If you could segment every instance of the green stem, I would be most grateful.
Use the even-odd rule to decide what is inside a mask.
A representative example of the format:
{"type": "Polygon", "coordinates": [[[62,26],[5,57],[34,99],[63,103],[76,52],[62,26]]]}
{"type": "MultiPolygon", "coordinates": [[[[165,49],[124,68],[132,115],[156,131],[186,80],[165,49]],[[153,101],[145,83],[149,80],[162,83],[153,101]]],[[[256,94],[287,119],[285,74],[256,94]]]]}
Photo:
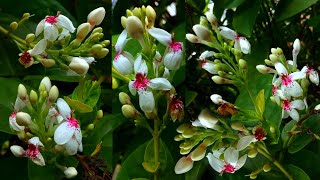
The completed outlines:
{"type": "MultiPolygon", "coordinates": [[[[155,164],[158,164],[159,160],[159,139],[160,131],[159,133],[160,120],[157,116],[154,120],[154,129],[153,134],[154,150],[154,156],[155,164]]],[[[154,173],[154,180],[158,180],[159,179],[159,175],[158,170],[154,173]]]]}
{"type": "Polygon", "coordinates": [[[291,176],[279,162],[273,159],[270,155],[265,152],[260,148],[258,146],[257,150],[260,154],[264,156],[268,159],[277,167],[278,167],[278,168],[289,180],[293,180],[292,176],[291,176]]]}
{"type": "Polygon", "coordinates": [[[121,74],[113,67],[112,68],[112,75],[116,78],[120,79],[126,82],[130,82],[130,79],[127,77],[121,74]]]}
{"type": "MultiPolygon", "coordinates": [[[[17,36],[13,35],[15,34],[9,33],[11,32],[7,30],[1,26],[0,27],[0,32],[8,36],[14,40],[22,44],[27,45],[26,41],[22,39],[17,36]]],[[[31,47],[34,47],[32,46],[34,45],[30,44],[31,47]]]]}

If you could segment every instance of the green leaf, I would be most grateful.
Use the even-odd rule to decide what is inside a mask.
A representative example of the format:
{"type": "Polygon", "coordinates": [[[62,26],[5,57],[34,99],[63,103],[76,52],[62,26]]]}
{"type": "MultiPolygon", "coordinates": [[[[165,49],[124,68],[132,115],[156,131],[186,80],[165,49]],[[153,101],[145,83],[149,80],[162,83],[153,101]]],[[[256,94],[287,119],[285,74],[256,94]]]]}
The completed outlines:
{"type": "Polygon", "coordinates": [[[185,174],[185,180],[194,180],[199,179],[202,175],[208,164],[208,161],[205,159],[198,162],[194,162],[194,165],[192,169],[185,174]]]}
{"type": "Polygon", "coordinates": [[[232,24],[236,31],[245,35],[246,36],[250,37],[252,33],[253,28],[255,24],[256,18],[258,14],[260,7],[260,0],[257,0],[253,1],[247,1],[238,7],[235,13],[232,24]]]}
{"type": "Polygon", "coordinates": [[[296,135],[295,136],[293,142],[289,145],[288,152],[293,154],[294,153],[295,153],[301,150],[302,149],[311,142],[313,138],[311,134],[298,134],[296,135]]]}
{"type": "Polygon", "coordinates": [[[265,110],[265,102],[264,89],[262,89],[258,94],[256,97],[256,104],[258,112],[256,113],[260,114],[261,118],[262,117],[265,110]]]}
{"type": "Polygon", "coordinates": [[[196,97],[197,97],[198,93],[193,91],[187,90],[186,89],[185,98],[185,107],[188,107],[193,101],[196,97]]]}
{"type": "Polygon", "coordinates": [[[309,176],[300,168],[291,164],[290,163],[287,167],[287,170],[291,176],[295,179],[300,180],[310,180],[309,176]]]}
{"type": "Polygon", "coordinates": [[[283,129],[282,128],[281,138],[283,142],[288,141],[288,140],[290,136],[288,132],[290,131],[297,122],[298,121],[292,120],[286,124],[285,125],[283,129]]]}
{"type": "Polygon", "coordinates": [[[41,166],[37,165],[30,160],[28,162],[28,176],[30,180],[44,180],[42,179],[50,180],[54,180],[63,179],[64,175],[62,171],[58,169],[54,166],[52,165],[46,164],[46,166],[41,166]]]}
{"type": "Polygon", "coordinates": [[[163,143],[162,140],[159,144],[159,162],[156,163],[154,159],[154,143],[153,138],[147,145],[145,150],[143,166],[147,171],[153,173],[157,171],[160,166],[163,171],[166,167],[167,163],[167,158],[163,143]]]}
{"type": "Polygon", "coordinates": [[[277,6],[276,13],[275,11],[275,16],[277,21],[282,21],[295,15],[306,9],[317,2],[319,0],[281,0],[277,6]]]}
{"type": "Polygon", "coordinates": [[[81,113],[85,113],[93,111],[93,109],[89,106],[77,100],[72,99],[68,98],[70,97],[64,96],[64,98],[68,104],[69,105],[70,105],[72,109],[74,109],[79,112],[81,113]]]}

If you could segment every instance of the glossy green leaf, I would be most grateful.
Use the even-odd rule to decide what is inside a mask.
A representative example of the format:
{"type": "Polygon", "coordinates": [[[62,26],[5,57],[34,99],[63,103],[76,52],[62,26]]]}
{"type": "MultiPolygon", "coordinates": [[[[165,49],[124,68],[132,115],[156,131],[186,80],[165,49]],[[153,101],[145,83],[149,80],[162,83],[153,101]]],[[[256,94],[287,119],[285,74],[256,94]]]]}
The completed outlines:
{"type": "Polygon", "coordinates": [[[295,15],[306,9],[317,2],[319,1],[317,0],[281,0],[278,5],[276,11],[275,16],[276,14],[276,20],[278,21],[282,21],[295,15]]]}
{"type": "Polygon", "coordinates": [[[41,180],[45,179],[48,180],[56,180],[63,179],[64,175],[62,171],[58,169],[53,165],[39,166],[34,163],[30,160],[28,162],[28,176],[30,180],[41,180]]]}
{"type": "Polygon", "coordinates": [[[297,122],[298,121],[292,120],[286,124],[282,130],[281,135],[281,139],[283,142],[288,141],[288,140],[290,136],[288,132],[290,131],[297,122]]]}
{"type": "Polygon", "coordinates": [[[206,158],[204,158],[204,159],[198,162],[194,162],[193,168],[185,174],[185,180],[195,180],[200,178],[204,172],[205,168],[208,166],[208,162],[206,158]]]}
{"type": "Polygon", "coordinates": [[[295,153],[301,150],[302,149],[311,142],[313,138],[311,134],[299,134],[295,135],[293,142],[289,145],[288,152],[291,153],[295,153]]]}
{"type": "Polygon", "coordinates": [[[256,0],[254,1],[247,1],[238,7],[235,13],[232,24],[235,29],[235,31],[249,37],[251,36],[256,19],[257,16],[260,8],[260,0],[256,0]]]}
{"type": "Polygon", "coordinates": [[[256,104],[258,112],[260,115],[261,116],[262,116],[265,110],[265,102],[264,89],[262,89],[258,94],[256,97],[256,104]]]}
{"type": "Polygon", "coordinates": [[[224,4],[225,2],[225,7],[229,9],[232,8],[236,8],[237,7],[246,1],[247,0],[225,0],[224,4]]]}
{"type": "Polygon", "coordinates": [[[75,100],[65,96],[64,98],[65,100],[71,108],[81,113],[87,113],[92,111],[93,109],[89,106],[77,100],[75,100]]]}
{"type": "Polygon", "coordinates": [[[300,168],[291,164],[290,163],[287,167],[287,170],[291,176],[295,179],[300,180],[310,180],[309,176],[300,168]]]}
{"type": "Polygon", "coordinates": [[[153,173],[157,171],[160,166],[163,171],[166,167],[167,163],[167,155],[162,141],[160,142],[159,143],[159,162],[156,163],[154,157],[154,143],[153,138],[147,145],[145,150],[143,166],[147,171],[153,173]]]}

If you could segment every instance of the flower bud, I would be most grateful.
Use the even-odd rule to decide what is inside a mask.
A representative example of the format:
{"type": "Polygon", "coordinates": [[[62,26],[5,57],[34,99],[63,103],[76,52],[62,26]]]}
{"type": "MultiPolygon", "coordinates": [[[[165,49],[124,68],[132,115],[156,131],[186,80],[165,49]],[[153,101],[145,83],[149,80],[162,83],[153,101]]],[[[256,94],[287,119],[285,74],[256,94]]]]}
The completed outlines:
{"type": "Polygon", "coordinates": [[[194,161],[197,161],[201,160],[205,157],[206,153],[207,147],[205,144],[201,143],[194,151],[192,151],[190,155],[191,155],[191,159],[194,161]]]}
{"type": "Polygon", "coordinates": [[[116,78],[112,77],[112,89],[117,89],[119,86],[118,80],[116,78]]]}
{"type": "Polygon", "coordinates": [[[25,131],[21,130],[23,131],[18,131],[17,134],[18,138],[23,141],[26,137],[26,135],[25,131]]]}
{"type": "Polygon", "coordinates": [[[100,59],[100,58],[104,58],[109,52],[110,51],[106,48],[102,48],[96,55],[96,57],[100,59]]]}
{"type": "Polygon", "coordinates": [[[100,7],[90,12],[87,17],[87,21],[92,25],[90,26],[95,26],[101,24],[101,23],[103,20],[105,16],[106,11],[105,10],[103,7],[100,7]]]}
{"type": "Polygon", "coordinates": [[[56,86],[52,86],[52,87],[49,92],[49,97],[48,95],[49,102],[51,102],[52,103],[56,101],[59,96],[59,91],[57,87],[56,86]]]}
{"type": "Polygon", "coordinates": [[[128,104],[132,104],[131,101],[131,99],[127,93],[121,92],[119,94],[119,100],[122,105],[128,104]]]}
{"type": "Polygon", "coordinates": [[[96,44],[92,46],[90,50],[90,53],[95,54],[96,54],[102,50],[103,46],[100,44],[96,44]]]}
{"type": "Polygon", "coordinates": [[[16,115],[16,121],[18,125],[23,126],[29,126],[32,122],[31,117],[28,113],[22,112],[18,112],[16,115]]]}
{"type": "Polygon", "coordinates": [[[222,98],[223,97],[218,94],[212,94],[210,97],[210,98],[212,101],[214,103],[218,105],[225,102],[222,98]]]}
{"type": "Polygon", "coordinates": [[[126,14],[129,18],[129,16],[133,16],[132,10],[131,12],[128,8],[126,11],[126,14]]]}
{"type": "Polygon", "coordinates": [[[234,121],[233,123],[232,121],[231,128],[238,131],[246,131],[246,129],[244,125],[242,125],[244,124],[238,121],[234,121]]]}
{"type": "Polygon", "coordinates": [[[141,18],[141,8],[135,7],[132,12],[134,16],[135,16],[139,18],[141,18]]]}
{"type": "Polygon", "coordinates": [[[273,69],[264,65],[257,65],[256,68],[260,73],[265,74],[271,73],[275,73],[277,72],[273,69]]]}
{"type": "Polygon", "coordinates": [[[22,17],[22,19],[27,19],[31,16],[30,13],[24,13],[22,17]]]}
{"type": "Polygon", "coordinates": [[[240,58],[239,63],[240,68],[245,69],[249,68],[247,66],[247,62],[245,60],[241,59],[240,58]]]}
{"type": "Polygon", "coordinates": [[[216,27],[218,22],[218,21],[215,15],[210,12],[208,12],[205,14],[207,19],[211,24],[212,26],[216,27]]]}
{"type": "Polygon", "coordinates": [[[178,136],[177,134],[174,138],[175,141],[181,141],[185,139],[183,137],[180,133],[178,136]]]}
{"type": "Polygon", "coordinates": [[[184,156],[182,157],[181,157],[175,166],[175,168],[174,169],[176,174],[182,174],[187,172],[192,169],[193,165],[193,161],[190,157],[186,157],[184,156]]]}
{"type": "Polygon", "coordinates": [[[257,174],[256,173],[252,173],[249,175],[250,179],[256,179],[257,178],[257,174]]]}
{"type": "Polygon", "coordinates": [[[131,105],[126,104],[124,105],[123,105],[121,109],[122,109],[122,111],[123,115],[127,118],[135,118],[137,116],[137,112],[135,108],[131,105]]]}
{"type": "Polygon", "coordinates": [[[154,9],[150,6],[148,5],[146,8],[146,14],[148,21],[148,27],[150,28],[154,26],[155,19],[156,17],[156,13],[154,9]]]}
{"type": "Polygon", "coordinates": [[[11,151],[13,155],[17,157],[21,157],[25,155],[25,150],[20,146],[16,145],[12,145],[10,148],[11,151]]]}
{"type": "Polygon", "coordinates": [[[264,163],[263,170],[265,172],[269,172],[270,171],[272,167],[271,164],[267,163],[265,165],[264,163]]]}
{"type": "Polygon", "coordinates": [[[122,16],[121,19],[121,24],[124,29],[126,28],[126,24],[127,18],[124,16],[122,16]]]}
{"type": "Polygon", "coordinates": [[[187,40],[191,42],[192,43],[200,43],[201,41],[198,37],[193,34],[186,34],[186,36],[187,40]]]}
{"type": "Polygon", "coordinates": [[[96,119],[102,119],[103,117],[103,111],[101,109],[97,111],[97,114],[96,119]]]}
{"type": "Polygon", "coordinates": [[[268,59],[266,59],[264,60],[266,65],[270,66],[274,66],[274,63],[270,60],[268,59]]]}
{"type": "Polygon", "coordinates": [[[315,111],[319,111],[320,109],[320,104],[319,104],[317,105],[316,105],[314,109],[315,111]]]}
{"type": "Polygon", "coordinates": [[[18,89],[18,96],[21,100],[25,101],[27,98],[28,97],[26,88],[25,87],[23,84],[19,84],[18,89]]]}
{"type": "Polygon", "coordinates": [[[92,123],[87,126],[87,130],[92,131],[94,128],[95,127],[93,123],[92,123]]]}
{"type": "Polygon", "coordinates": [[[271,53],[276,55],[277,53],[277,49],[275,48],[271,48],[271,53]]]}
{"type": "Polygon", "coordinates": [[[30,99],[30,100],[32,104],[36,104],[37,100],[38,100],[38,96],[36,92],[33,90],[30,91],[30,97],[29,95],[30,99]]]}
{"type": "Polygon", "coordinates": [[[74,71],[78,74],[81,75],[85,75],[87,72],[89,68],[89,65],[88,64],[84,59],[76,57],[73,57],[71,63],[69,64],[69,68],[74,71]]]}
{"type": "Polygon", "coordinates": [[[143,33],[144,31],[142,23],[139,18],[138,18],[135,16],[131,16],[127,18],[126,23],[126,29],[130,37],[135,38],[133,39],[138,39],[138,40],[142,38],[143,37],[143,33]]]}
{"type": "MultiPolygon", "coordinates": [[[[52,85],[50,79],[47,77],[45,77],[41,80],[40,85],[41,87],[41,84],[44,84],[45,89],[48,93],[50,90],[52,85]]],[[[39,91],[41,91],[40,88],[39,86],[39,91]]]]}
{"type": "Polygon", "coordinates": [[[81,42],[88,34],[91,30],[91,26],[90,23],[82,23],[82,24],[78,26],[77,31],[76,38],[81,42]]]}
{"type": "Polygon", "coordinates": [[[41,64],[46,68],[50,68],[54,66],[55,64],[55,60],[51,59],[41,58],[37,58],[39,59],[41,64]]]}
{"type": "Polygon", "coordinates": [[[300,51],[300,40],[298,39],[296,39],[293,44],[293,51],[291,52],[295,55],[298,55],[300,51]]]}
{"type": "Polygon", "coordinates": [[[98,33],[102,33],[103,31],[104,30],[100,27],[95,27],[97,28],[94,28],[91,34],[98,33]]]}
{"type": "Polygon", "coordinates": [[[10,24],[11,31],[15,31],[18,27],[18,23],[15,21],[11,23],[10,24]]]}
{"type": "Polygon", "coordinates": [[[275,132],[275,128],[272,126],[270,126],[269,131],[274,134],[275,132]]]}
{"type": "Polygon", "coordinates": [[[196,35],[197,36],[202,40],[209,41],[209,42],[212,41],[212,34],[205,26],[198,24],[196,25],[194,25],[193,28],[192,28],[196,35]]]}
{"type": "Polygon", "coordinates": [[[233,81],[229,79],[223,78],[219,76],[213,76],[212,79],[216,84],[233,84],[233,81]]]}
{"type": "Polygon", "coordinates": [[[110,42],[109,40],[105,40],[100,43],[103,47],[105,47],[107,46],[111,43],[110,42]]]}
{"type": "Polygon", "coordinates": [[[64,170],[64,175],[65,173],[66,178],[70,179],[75,177],[75,175],[76,177],[78,173],[77,170],[73,167],[69,167],[64,170]]]}
{"type": "Polygon", "coordinates": [[[283,55],[283,50],[282,49],[278,47],[276,50],[276,53],[279,55],[283,55]]]}
{"type": "Polygon", "coordinates": [[[257,156],[258,152],[254,147],[252,150],[251,148],[248,152],[248,157],[251,158],[255,158],[257,156]]]}
{"type": "Polygon", "coordinates": [[[190,125],[185,123],[181,125],[175,130],[179,133],[182,133],[191,127],[190,126],[190,125]]]}
{"type": "Polygon", "coordinates": [[[278,62],[279,60],[278,56],[274,54],[270,54],[269,57],[270,60],[274,63],[278,62]]]}
{"type": "Polygon", "coordinates": [[[193,137],[196,133],[197,132],[193,129],[191,128],[187,128],[189,129],[184,130],[182,134],[183,137],[185,138],[189,138],[193,137]]]}
{"type": "Polygon", "coordinates": [[[29,34],[27,34],[25,40],[27,43],[32,43],[33,42],[35,38],[35,34],[31,33],[29,34]]]}

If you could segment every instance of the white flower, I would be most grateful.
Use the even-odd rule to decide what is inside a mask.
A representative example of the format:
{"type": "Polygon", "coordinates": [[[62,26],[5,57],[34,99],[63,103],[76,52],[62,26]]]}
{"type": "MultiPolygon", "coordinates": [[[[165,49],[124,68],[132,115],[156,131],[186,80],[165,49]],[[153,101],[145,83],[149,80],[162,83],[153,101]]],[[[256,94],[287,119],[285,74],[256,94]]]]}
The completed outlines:
{"type": "Polygon", "coordinates": [[[218,71],[215,64],[211,61],[206,60],[206,58],[211,57],[216,53],[212,51],[206,51],[208,50],[205,51],[200,55],[199,59],[201,62],[201,67],[207,71],[212,74],[217,74],[218,72],[218,71]]]}
{"type": "Polygon", "coordinates": [[[176,70],[180,68],[182,61],[183,56],[182,47],[182,43],[173,41],[171,34],[166,31],[162,29],[153,27],[154,28],[149,29],[149,34],[159,41],[162,44],[168,47],[168,49],[163,59],[164,59],[164,66],[168,68],[170,70],[176,70]]]}
{"type": "Polygon", "coordinates": [[[69,65],[70,70],[75,72],[77,74],[82,76],[86,75],[87,72],[89,68],[89,64],[88,63],[85,59],[78,57],[71,57],[71,61],[69,65]]]}
{"type": "Polygon", "coordinates": [[[106,11],[105,10],[103,7],[98,7],[100,8],[97,8],[90,12],[87,17],[87,21],[92,25],[90,26],[95,26],[101,24],[101,23],[103,20],[105,16],[106,11]]]}
{"type": "Polygon", "coordinates": [[[221,35],[225,38],[228,39],[235,41],[234,48],[235,48],[242,51],[245,54],[249,54],[251,50],[251,46],[248,40],[244,37],[239,36],[236,32],[227,27],[221,26],[219,27],[221,35]]]}
{"type": "Polygon", "coordinates": [[[82,143],[82,135],[79,123],[78,122],[75,118],[71,116],[71,110],[69,106],[63,99],[59,98],[57,101],[57,104],[58,110],[61,115],[64,119],[59,125],[57,129],[55,130],[54,135],[54,141],[59,145],[64,145],[66,149],[66,151],[69,155],[73,155],[77,153],[77,151],[78,151],[82,152],[83,148],[82,143]]]}
{"type": "Polygon", "coordinates": [[[218,119],[212,115],[212,113],[207,109],[203,109],[200,113],[197,120],[193,121],[192,124],[193,126],[200,127],[208,128],[212,129],[216,129],[216,124],[218,121],[218,119]]]}
{"type": "Polygon", "coordinates": [[[277,72],[280,77],[278,80],[281,81],[282,87],[281,85],[281,89],[284,93],[286,97],[287,96],[298,97],[303,95],[303,91],[301,87],[298,82],[297,82],[294,80],[306,78],[306,74],[302,72],[294,72],[290,74],[289,75],[287,70],[282,63],[278,62],[275,63],[275,68],[277,72]]]}
{"type": "Polygon", "coordinates": [[[128,39],[126,39],[127,35],[127,31],[125,30],[123,30],[119,37],[115,46],[116,54],[114,58],[113,65],[114,67],[120,74],[127,75],[132,73],[133,65],[133,58],[131,54],[123,50],[124,47],[128,41],[128,39]]]}
{"type": "Polygon", "coordinates": [[[67,167],[69,168],[65,167],[64,173],[66,177],[66,178],[70,179],[71,178],[75,178],[73,177],[77,176],[78,172],[77,172],[76,168],[72,167],[67,167]]]}
{"type": "Polygon", "coordinates": [[[43,30],[44,32],[44,39],[52,42],[56,40],[59,37],[59,39],[61,39],[71,32],[72,33],[74,32],[76,28],[74,27],[72,23],[66,16],[59,14],[56,16],[46,16],[45,19],[41,20],[39,24],[37,26],[35,35],[38,36],[43,30]],[[59,29],[60,27],[64,29],[62,31],[59,35],[59,29]]]}
{"type": "Polygon", "coordinates": [[[52,128],[54,124],[60,124],[63,120],[64,119],[54,107],[50,107],[48,114],[45,121],[45,125],[47,129],[51,129],[52,128]]]}
{"type": "Polygon", "coordinates": [[[34,59],[33,57],[43,53],[45,51],[47,44],[46,40],[42,39],[35,45],[33,49],[23,52],[19,54],[19,62],[26,68],[27,68],[34,64],[34,59]]]}
{"type": "Polygon", "coordinates": [[[221,95],[217,94],[212,94],[210,97],[210,98],[212,101],[214,103],[218,105],[226,103],[228,101],[223,100],[221,95]]]}
{"type": "Polygon", "coordinates": [[[25,103],[18,97],[17,96],[14,106],[14,110],[9,117],[9,122],[10,128],[16,131],[21,131],[25,129],[25,126],[21,126],[17,124],[16,120],[16,116],[17,112],[18,112],[25,107],[25,103]]]}
{"type": "Polygon", "coordinates": [[[292,119],[298,121],[300,117],[299,118],[299,114],[297,110],[301,110],[305,109],[305,105],[304,101],[299,99],[297,100],[291,101],[287,99],[284,99],[282,103],[283,103],[282,106],[283,111],[282,112],[282,118],[286,118],[290,116],[292,119]]]}
{"type": "Polygon", "coordinates": [[[239,155],[239,151],[233,147],[228,147],[224,152],[224,159],[222,160],[218,157],[213,155],[220,154],[220,152],[216,153],[215,152],[211,153],[208,153],[207,157],[210,165],[211,165],[211,167],[219,173],[222,174],[225,172],[229,173],[233,173],[241,168],[245,163],[247,156],[248,155],[244,155],[239,159],[238,160],[239,155]]]}
{"type": "Polygon", "coordinates": [[[261,141],[266,139],[266,132],[263,128],[259,127],[255,127],[253,130],[253,135],[250,135],[241,137],[239,141],[238,142],[237,147],[238,151],[240,151],[244,149],[249,145],[254,142],[261,141]]]}
{"type": "Polygon", "coordinates": [[[301,72],[306,74],[306,75],[312,83],[313,83],[318,86],[319,84],[319,76],[317,71],[312,68],[308,66],[304,66],[301,70],[301,72]]]}
{"type": "Polygon", "coordinates": [[[176,174],[182,174],[187,172],[192,169],[194,161],[192,160],[190,156],[185,157],[184,155],[183,157],[181,157],[178,161],[175,166],[175,170],[174,168],[176,174]]]}
{"type": "Polygon", "coordinates": [[[134,64],[135,78],[135,79],[129,82],[129,89],[132,95],[135,95],[137,91],[139,95],[139,104],[141,109],[145,112],[152,112],[155,106],[155,103],[153,94],[151,90],[151,89],[158,90],[170,90],[172,87],[171,83],[166,79],[164,78],[160,78],[148,79],[147,76],[148,69],[146,63],[142,58],[140,53],[134,64]]]}

